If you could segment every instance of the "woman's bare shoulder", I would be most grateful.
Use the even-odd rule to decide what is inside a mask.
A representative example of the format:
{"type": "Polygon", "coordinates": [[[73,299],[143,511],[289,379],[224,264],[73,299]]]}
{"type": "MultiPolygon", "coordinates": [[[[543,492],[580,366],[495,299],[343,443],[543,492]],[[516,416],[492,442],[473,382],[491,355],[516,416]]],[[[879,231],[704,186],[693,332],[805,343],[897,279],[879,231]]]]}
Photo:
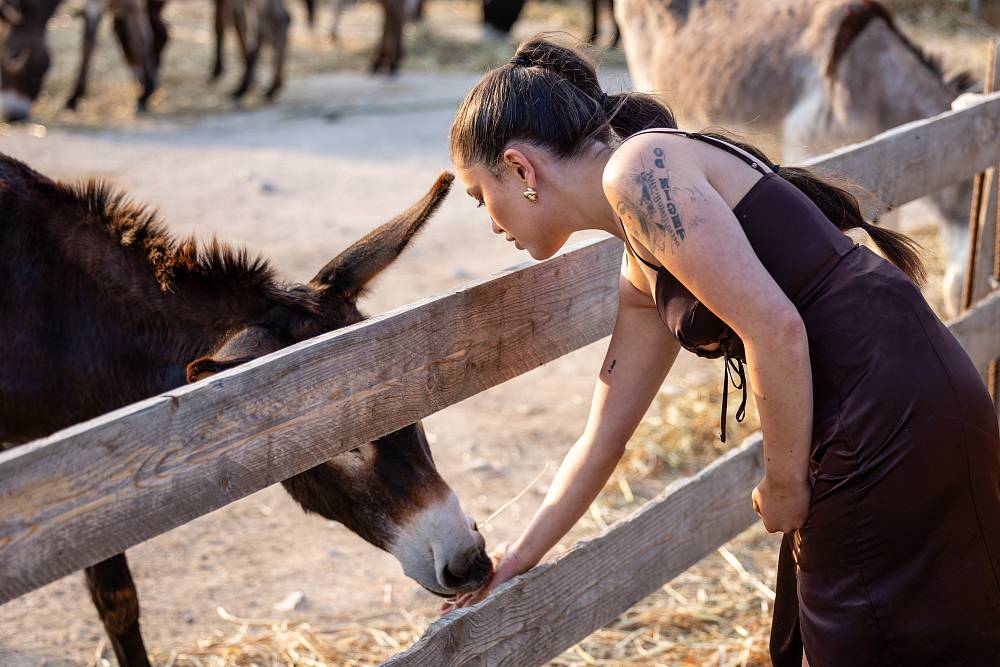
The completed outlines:
{"type": "Polygon", "coordinates": [[[672,133],[649,132],[627,139],[614,151],[603,172],[603,181],[606,192],[609,185],[621,185],[623,180],[633,184],[636,175],[646,171],[666,168],[668,161],[672,167],[703,172],[702,155],[703,148],[698,142],[680,134],[672,133]]]}

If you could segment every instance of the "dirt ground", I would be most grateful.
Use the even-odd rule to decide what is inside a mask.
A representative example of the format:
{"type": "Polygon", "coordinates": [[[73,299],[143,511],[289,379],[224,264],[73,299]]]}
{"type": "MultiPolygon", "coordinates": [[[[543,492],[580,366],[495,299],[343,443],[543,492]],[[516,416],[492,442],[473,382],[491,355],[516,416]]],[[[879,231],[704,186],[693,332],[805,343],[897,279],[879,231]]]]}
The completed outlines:
{"type": "MultiPolygon", "coordinates": [[[[455,107],[486,64],[469,60],[443,68],[433,58],[393,79],[371,78],[357,71],[320,72],[321,66],[297,60],[285,95],[276,106],[232,110],[219,93],[179,101],[177,91],[161,93],[160,112],[135,120],[119,93],[131,85],[125,80],[93,88],[95,100],[76,118],[58,110],[58,86],[70,71],[62,64],[39,108],[42,125],[0,126],[0,149],[55,177],[70,179],[97,176],[110,180],[140,200],[155,204],[177,234],[215,235],[265,253],[288,279],[306,280],[342,248],[419,197],[449,163],[445,138],[455,107]]],[[[307,516],[277,486],[262,491],[128,551],[139,590],[147,645],[156,656],[233,631],[216,608],[241,616],[307,620],[313,627],[334,626],[362,614],[435,605],[434,599],[404,577],[397,563],[338,525],[307,516]],[[275,611],[274,605],[296,591],[304,592],[304,602],[294,611],[275,611]]],[[[541,481],[483,531],[491,545],[514,537],[534,510],[561,458],[584,424],[594,374],[606,345],[602,341],[425,419],[439,468],[471,514],[484,519],[548,467],[541,481]]],[[[493,273],[528,258],[489,232],[487,217],[458,188],[410,249],[378,281],[364,305],[372,315],[493,273]]],[[[0,666],[101,664],[111,655],[78,574],[66,578],[0,607],[0,666]]],[[[474,16],[465,3],[447,2],[432,25],[440,39],[476,33],[474,16]]],[[[695,384],[720,380],[718,365],[682,354],[668,383],[695,384]]],[[[205,56],[191,59],[207,67],[207,19],[199,30],[194,19],[208,12],[187,3],[177,14],[178,32],[188,31],[206,45],[205,56]]],[[[336,51],[302,30],[295,39],[351,66],[363,61],[364,49],[336,51]]],[[[628,86],[620,56],[611,56],[604,72],[607,87],[628,86]]],[[[362,44],[373,9],[359,6],[347,34],[362,44]]],[[[756,528],[745,537],[765,554],[760,576],[769,582],[768,554],[773,541],[756,528]]],[[[907,226],[928,229],[930,218],[917,208],[907,226]]],[[[548,26],[540,13],[520,28],[523,33],[548,26]]],[[[568,538],[567,544],[599,527],[587,520],[568,538]]],[[[944,44],[950,37],[932,28],[920,28],[944,44]]],[[[966,31],[961,38],[978,45],[982,36],[966,31]]]]}

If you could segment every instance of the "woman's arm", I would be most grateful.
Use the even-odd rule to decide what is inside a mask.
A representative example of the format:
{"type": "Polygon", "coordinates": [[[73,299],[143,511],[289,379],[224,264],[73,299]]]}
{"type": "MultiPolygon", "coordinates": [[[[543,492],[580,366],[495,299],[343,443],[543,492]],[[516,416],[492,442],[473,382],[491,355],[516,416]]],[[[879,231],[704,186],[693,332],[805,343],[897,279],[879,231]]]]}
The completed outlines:
{"type": "Polygon", "coordinates": [[[808,510],[809,493],[807,474],[812,424],[812,380],[806,332],[801,318],[794,306],[759,261],[732,210],[707,179],[692,141],[678,137],[650,135],[634,139],[616,153],[605,172],[605,193],[632,233],[667,269],[742,339],[764,436],[765,476],[755,493],[767,530],[790,532],[800,527],[808,510]]]}
{"type": "Polygon", "coordinates": [[[534,566],[573,526],[586,511],[607,482],[624,452],[626,444],[651,403],[676,357],[680,347],[662,322],[650,296],[641,292],[623,275],[620,280],[618,313],[607,352],[595,385],[588,421],[583,433],[565,456],[544,500],[522,535],[512,546],[512,550],[526,567],[534,566]]]}
{"type": "Polygon", "coordinates": [[[603,488],[624,452],[626,444],[656,394],[679,351],[679,345],[661,321],[652,298],[635,287],[630,280],[642,285],[646,281],[632,261],[625,265],[620,279],[618,312],[606,355],[597,379],[586,428],[565,456],[541,505],[518,540],[503,549],[490,582],[480,590],[443,605],[442,610],[475,604],[503,582],[533,567],[576,523],[603,488]]]}

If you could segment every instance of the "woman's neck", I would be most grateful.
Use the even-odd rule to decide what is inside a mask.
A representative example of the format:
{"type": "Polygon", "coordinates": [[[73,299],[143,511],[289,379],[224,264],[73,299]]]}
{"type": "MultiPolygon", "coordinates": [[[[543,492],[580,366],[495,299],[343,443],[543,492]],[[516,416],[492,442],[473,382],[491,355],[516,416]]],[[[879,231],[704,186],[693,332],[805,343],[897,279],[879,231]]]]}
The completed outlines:
{"type": "Polygon", "coordinates": [[[600,230],[621,238],[623,233],[614,211],[604,194],[603,185],[603,172],[613,151],[611,147],[602,145],[570,161],[557,184],[561,196],[566,203],[567,214],[565,221],[571,232],[590,230],[600,230]]]}

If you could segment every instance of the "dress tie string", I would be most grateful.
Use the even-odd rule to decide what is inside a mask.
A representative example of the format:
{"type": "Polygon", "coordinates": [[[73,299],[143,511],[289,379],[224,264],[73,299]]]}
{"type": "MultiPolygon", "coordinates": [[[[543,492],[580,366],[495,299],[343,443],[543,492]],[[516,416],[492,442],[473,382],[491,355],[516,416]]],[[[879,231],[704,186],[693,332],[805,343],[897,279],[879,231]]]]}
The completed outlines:
{"type": "Polygon", "coordinates": [[[747,390],[743,362],[739,358],[731,357],[727,347],[724,351],[724,375],[720,434],[721,442],[726,443],[727,410],[728,404],[728,392],[730,380],[736,389],[742,390],[742,399],[736,414],[737,421],[742,423],[744,419],[747,400],[747,390]],[[735,381],[738,375],[739,382],[735,381]],[[732,367],[732,375],[729,373],[732,367]]]}

